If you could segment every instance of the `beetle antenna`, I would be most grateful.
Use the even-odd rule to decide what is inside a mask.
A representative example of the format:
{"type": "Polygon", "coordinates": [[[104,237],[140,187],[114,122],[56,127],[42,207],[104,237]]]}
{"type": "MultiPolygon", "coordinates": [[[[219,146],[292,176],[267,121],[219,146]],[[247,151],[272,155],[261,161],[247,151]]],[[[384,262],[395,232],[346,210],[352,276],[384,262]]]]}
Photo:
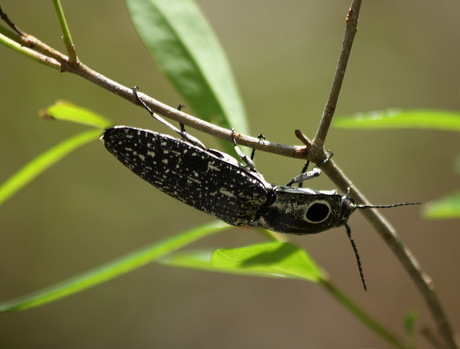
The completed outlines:
{"type": "Polygon", "coordinates": [[[367,291],[367,287],[362,267],[360,256],[356,245],[353,239],[351,234],[351,230],[350,226],[346,223],[345,222],[345,226],[348,237],[353,249],[355,255],[358,268],[363,287],[365,291],[367,291]]]}
{"type": "Polygon", "coordinates": [[[362,209],[371,208],[389,208],[401,206],[411,205],[415,205],[422,204],[422,202],[407,202],[405,203],[400,203],[384,205],[356,205],[356,208],[362,209]]]}

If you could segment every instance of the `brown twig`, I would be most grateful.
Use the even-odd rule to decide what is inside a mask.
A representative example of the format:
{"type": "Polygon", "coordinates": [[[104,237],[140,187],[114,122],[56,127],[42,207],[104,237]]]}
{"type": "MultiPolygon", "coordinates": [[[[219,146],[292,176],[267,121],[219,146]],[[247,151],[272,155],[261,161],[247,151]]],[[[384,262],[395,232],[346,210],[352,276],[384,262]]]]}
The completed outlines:
{"type": "MultiPolygon", "coordinates": [[[[419,263],[410,250],[400,239],[395,229],[385,217],[376,209],[360,210],[365,217],[375,228],[381,237],[390,248],[404,267],[424,298],[437,326],[439,332],[445,343],[445,348],[455,349],[458,348],[454,338],[453,332],[447,316],[438,297],[430,276],[423,270],[419,263]]],[[[346,176],[334,162],[330,160],[320,167],[323,171],[343,193],[349,191],[350,195],[357,203],[369,205],[372,204],[364,195],[346,176]]],[[[311,144],[307,137],[297,130],[296,133],[305,144],[311,144]]],[[[317,149],[313,147],[310,149],[317,149]]]]}
{"type": "Polygon", "coordinates": [[[425,337],[427,341],[431,343],[432,346],[436,349],[443,349],[444,347],[443,343],[441,343],[441,342],[437,335],[434,333],[432,331],[429,327],[425,326],[423,326],[420,331],[423,337],[424,336],[425,337]]]}
{"type": "MultiPolygon", "coordinates": [[[[418,288],[424,299],[433,317],[439,332],[445,343],[446,347],[452,349],[457,348],[452,329],[436,292],[430,276],[424,271],[411,251],[400,239],[395,229],[385,217],[377,209],[359,210],[365,217],[375,228],[381,237],[390,248],[396,256],[418,288]]],[[[345,191],[350,189],[350,194],[359,204],[370,204],[366,197],[352,183],[332,161],[322,166],[322,169],[341,191],[345,191]]]]}
{"type": "MultiPolygon", "coordinates": [[[[170,119],[181,123],[197,130],[231,142],[232,140],[232,131],[227,129],[202,120],[175,108],[167,105],[153,98],[142,93],[138,94],[146,104],[155,112],[170,119]]],[[[66,67],[62,70],[78,75],[111,92],[135,104],[140,105],[132,92],[132,88],[124,86],[94,71],[80,62],[77,64],[66,60],[61,63],[66,67]]],[[[289,157],[306,159],[307,155],[304,150],[304,147],[287,145],[266,141],[262,141],[256,137],[235,133],[235,136],[238,140],[238,144],[267,152],[289,157]]]]}
{"type": "Polygon", "coordinates": [[[0,18],[16,33],[20,36],[23,36],[25,33],[16,26],[8,17],[5,12],[3,12],[0,5],[0,18]]]}
{"type": "MultiPolygon", "coordinates": [[[[400,239],[394,228],[378,210],[372,209],[360,211],[376,229],[382,238],[397,257],[416,285],[426,302],[434,319],[440,334],[447,348],[457,348],[452,329],[434,288],[431,278],[422,268],[412,253],[400,239]]],[[[323,146],[335,111],[339,95],[357,28],[361,0],[353,0],[347,15],[345,35],[333,83],[315,138],[311,141],[300,131],[296,129],[296,135],[309,149],[308,159],[317,163],[322,162],[327,156],[323,146]]],[[[358,190],[332,160],[324,164],[321,168],[342,192],[348,192],[360,204],[370,205],[370,201],[358,190]]]]}
{"type": "MultiPolygon", "coordinates": [[[[8,18],[0,8],[0,16],[3,20],[7,19],[7,23],[19,35],[18,42],[14,42],[10,39],[6,38],[17,51],[28,56],[33,58],[41,63],[54,68],[58,68],[61,72],[68,72],[79,76],[135,104],[140,105],[132,92],[132,87],[128,87],[120,84],[97,72],[75,59],[71,59],[67,56],[33,36],[26,33],[15,26],[8,18]]],[[[231,131],[200,119],[177,109],[169,106],[153,98],[142,93],[138,93],[151,109],[161,115],[200,131],[228,141],[232,140],[231,131]]],[[[295,146],[287,145],[266,141],[262,141],[258,138],[245,135],[239,133],[235,133],[238,144],[267,152],[289,157],[306,159],[307,155],[303,146],[295,146]]]]}
{"type": "Polygon", "coordinates": [[[321,119],[319,127],[313,140],[313,146],[319,148],[323,147],[333,116],[335,112],[340,92],[344,78],[351,50],[355,35],[358,29],[358,21],[361,4],[361,0],[353,0],[346,17],[346,27],[344,39],[333,82],[321,119]]]}

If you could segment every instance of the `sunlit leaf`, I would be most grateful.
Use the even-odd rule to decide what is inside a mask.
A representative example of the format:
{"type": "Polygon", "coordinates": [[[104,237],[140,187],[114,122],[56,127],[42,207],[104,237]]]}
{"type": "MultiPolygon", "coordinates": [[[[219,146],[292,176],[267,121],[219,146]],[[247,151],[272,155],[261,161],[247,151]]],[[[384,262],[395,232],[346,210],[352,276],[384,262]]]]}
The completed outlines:
{"type": "Polygon", "coordinates": [[[338,117],[333,121],[333,126],[340,128],[386,129],[409,128],[421,128],[442,130],[455,131],[460,131],[460,113],[441,110],[414,110],[391,109],[387,110],[356,114],[352,116],[342,117],[338,117]]]}
{"type": "Polygon", "coordinates": [[[404,319],[404,323],[405,329],[407,333],[411,338],[415,338],[415,328],[416,322],[419,317],[419,314],[416,312],[411,312],[407,314],[404,319]]]}
{"type": "Polygon", "coordinates": [[[49,107],[45,110],[40,112],[40,116],[46,119],[46,118],[64,121],[68,121],[81,124],[99,128],[106,128],[112,126],[112,123],[102,116],[88,109],[83,108],[72,104],[72,103],[63,101],[59,101],[49,107]]]}
{"type": "Polygon", "coordinates": [[[23,297],[0,303],[0,312],[4,312],[24,310],[48,303],[76,293],[95,286],[143,266],[169,253],[206,236],[229,228],[230,226],[222,222],[219,221],[198,227],[182,233],[171,238],[156,243],[112,261],[106,264],[71,278],[45,289],[23,297]]]}
{"type": "Polygon", "coordinates": [[[426,218],[436,219],[455,218],[460,218],[460,192],[458,192],[447,196],[436,201],[431,202],[427,203],[424,207],[423,213],[426,218]]]}
{"type": "Polygon", "coordinates": [[[18,191],[51,166],[73,151],[91,141],[98,139],[100,135],[100,130],[90,130],[72,137],[56,145],[50,149],[37,156],[9,178],[2,184],[0,186],[0,204],[7,200],[18,191]]]}
{"type": "Polygon", "coordinates": [[[170,265],[175,266],[224,272],[237,274],[270,277],[305,279],[312,281],[318,281],[322,276],[320,269],[304,250],[296,246],[289,243],[279,242],[270,242],[239,248],[210,250],[188,251],[172,254],[161,260],[161,262],[170,265]]]}
{"type": "Polygon", "coordinates": [[[126,0],[127,5],[133,22],[138,32],[161,71],[167,76],[178,91],[184,98],[186,104],[193,108],[199,117],[227,128],[235,127],[238,132],[247,133],[247,125],[245,111],[230,68],[225,55],[214,34],[198,7],[190,0],[126,0]]]}

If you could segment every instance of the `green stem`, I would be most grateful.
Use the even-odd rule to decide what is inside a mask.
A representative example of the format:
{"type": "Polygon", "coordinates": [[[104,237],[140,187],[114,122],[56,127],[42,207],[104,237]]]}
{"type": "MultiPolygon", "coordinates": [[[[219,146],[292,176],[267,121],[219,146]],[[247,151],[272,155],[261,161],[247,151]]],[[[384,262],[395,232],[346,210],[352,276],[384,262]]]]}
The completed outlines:
{"type": "Polygon", "coordinates": [[[69,28],[66,21],[63,9],[59,0],[53,0],[53,2],[59,21],[63,35],[64,42],[66,46],[68,55],[71,62],[78,62],[78,58],[76,54],[75,46],[72,39],[69,28]]]}
{"type": "Polygon", "coordinates": [[[376,334],[396,348],[403,349],[408,349],[409,347],[397,336],[393,333],[388,330],[374,319],[347,296],[328,280],[322,278],[320,281],[323,287],[338,301],[376,334]]]}
{"type": "Polygon", "coordinates": [[[0,34],[4,35],[9,38],[17,42],[21,41],[20,40],[20,36],[19,34],[8,29],[0,25],[0,34]]]}
{"type": "Polygon", "coordinates": [[[22,46],[18,43],[4,35],[0,34],[0,43],[9,48],[19,53],[40,63],[48,66],[55,69],[60,70],[62,65],[56,60],[39,53],[24,46],[22,46]]]}

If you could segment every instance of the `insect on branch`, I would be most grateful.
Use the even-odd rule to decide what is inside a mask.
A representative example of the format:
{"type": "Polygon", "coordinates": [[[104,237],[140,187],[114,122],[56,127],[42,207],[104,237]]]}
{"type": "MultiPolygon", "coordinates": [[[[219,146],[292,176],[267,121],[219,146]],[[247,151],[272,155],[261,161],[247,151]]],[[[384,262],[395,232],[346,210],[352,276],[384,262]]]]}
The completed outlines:
{"type": "MultiPolygon", "coordinates": [[[[235,133],[238,144],[251,147],[260,150],[294,158],[307,158],[317,163],[324,161],[327,155],[323,148],[325,140],[335,112],[339,95],[357,28],[361,0],[353,0],[346,19],[346,31],[331,90],[323,112],[319,127],[312,143],[300,131],[295,133],[307,147],[283,145],[265,141],[261,142],[258,138],[235,133]]],[[[62,72],[69,72],[77,75],[135,104],[140,104],[133,95],[131,88],[122,85],[93,70],[78,61],[75,53],[70,52],[71,58],[21,30],[12,22],[0,8],[0,18],[14,31],[9,35],[0,34],[0,42],[16,51],[55,69],[59,67],[62,72]]],[[[431,283],[429,277],[420,267],[409,251],[399,239],[393,227],[375,209],[361,211],[371,222],[396,255],[414,281],[429,307],[440,334],[447,348],[457,348],[450,324],[431,283]]],[[[139,94],[144,102],[156,113],[201,131],[231,142],[232,136],[231,131],[201,120],[149,97],[143,94],[139,94]]],[[[367,204],[368,202],[331,160],[321,168],[344,193],[350,187],[350,194],[359,204],[367,204]]]]}

